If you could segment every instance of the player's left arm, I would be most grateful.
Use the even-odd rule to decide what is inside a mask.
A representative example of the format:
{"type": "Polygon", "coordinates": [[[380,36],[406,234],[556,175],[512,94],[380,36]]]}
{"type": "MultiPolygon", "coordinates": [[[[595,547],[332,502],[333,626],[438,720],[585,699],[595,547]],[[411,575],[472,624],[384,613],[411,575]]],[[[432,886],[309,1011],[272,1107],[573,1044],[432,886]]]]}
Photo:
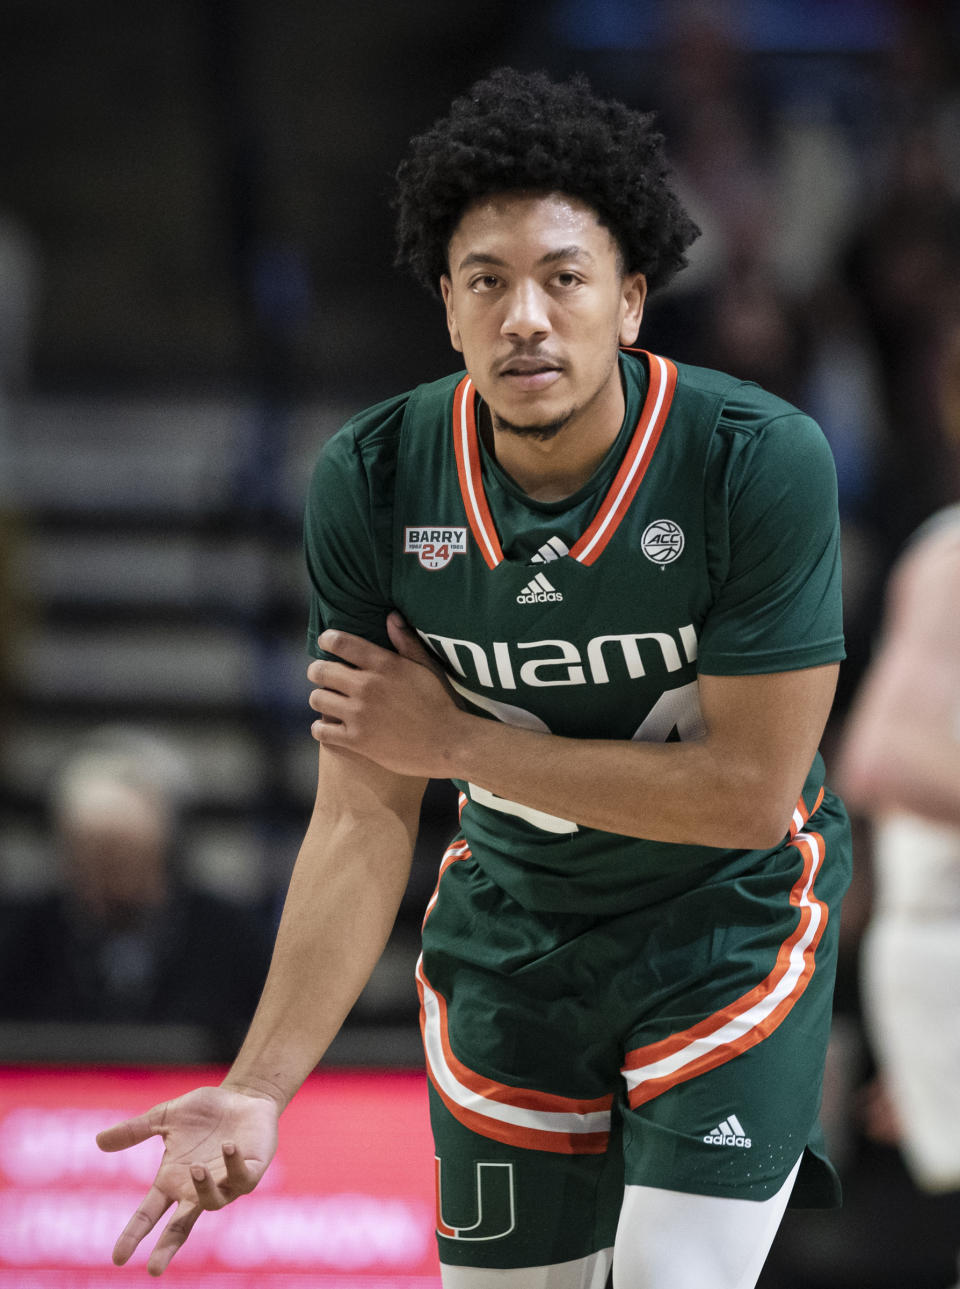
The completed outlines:
{"type": "Polygon", "coordinates": [[[743,849],[775,846],[787,830],[831,707],[838,668],[833,664],[776,673],[744,676],[700,675],[698,688],[706,735],[688,742],[658,744],[625,740],[575,739],[516,728],[471,714],[457,707],[416,635],[392,614],[387,625],[396,654],[343,632],[325,632],[320,645],[342,660],[311,663],[312,706],[325,717],[313,725],[314,738],[325,747],[353,751],[399,773],[468,780],[498,795],[585,826],[660,841],[743,849]]]}
{"type": "Polygon", "coordinates": [[[850,805],[875,814],[900,809],[960,827],[960,523],[928,535],[901,561],[891,581],[884,634],[880,649],[866,676],[846,726],[837,778],[850,805]]]}

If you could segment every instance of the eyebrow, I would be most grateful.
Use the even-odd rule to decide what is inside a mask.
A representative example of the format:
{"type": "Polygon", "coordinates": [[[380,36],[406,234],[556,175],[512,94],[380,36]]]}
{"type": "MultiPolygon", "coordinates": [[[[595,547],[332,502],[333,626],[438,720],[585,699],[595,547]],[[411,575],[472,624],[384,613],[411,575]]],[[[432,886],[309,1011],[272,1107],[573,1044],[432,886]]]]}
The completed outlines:
{"type": "MultiPolygon", "coordinates": [[[[546,253],[538,262],[541,266],[561,261],[578,259],[593,262],[595,258],[586,248],[573,244],[546,253]]],[[[474,266],[508,267],[507,262],[492,253],[474,251],[467,254],[458,264],[459,271],[474,266]]]]}

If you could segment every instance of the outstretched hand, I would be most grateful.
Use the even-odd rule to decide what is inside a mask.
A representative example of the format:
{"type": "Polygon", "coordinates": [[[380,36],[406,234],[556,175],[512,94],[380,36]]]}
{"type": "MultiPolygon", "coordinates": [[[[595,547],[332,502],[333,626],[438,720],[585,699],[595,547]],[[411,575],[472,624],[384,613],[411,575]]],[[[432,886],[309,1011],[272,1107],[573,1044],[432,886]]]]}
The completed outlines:
{"type": "Polygon", "coordinates": [[[103,1151],[120,1151],[160,1134],[164,1141],[164,1154],[152,1186],[119,1237],[113,1251],[114,1264],[123,1265],[171,1206],[176,1205],[175,1212],[161,1233],[149,1257],[147,1268],[151,1275],[160,1275],[186,1240],[202,1211],[222,1208],[234,1199],[255,1189],[276,1149],[279,1109],[272,1099],[216,1087],[203,1087],[156,1106],[144,1114],[113,1125],[97,1134],[97,1143],[103,1151]]]}
{"type": "Polygon", "coordinates": [[[396,773],[428,777],[454,777],[452,755],[470,717],[459,708],[439,662],[424,646],[415,633],[394,610],[387,618],[387,632],[396,652],[378,646],[358,636],[338,630],[326,630],[319,638],[320,647],[336,657],[312,662],[307,675],[315,687],[308,702],[323,717],[311,726],[314,739],[327,748],[359,754],[396,773]]]}

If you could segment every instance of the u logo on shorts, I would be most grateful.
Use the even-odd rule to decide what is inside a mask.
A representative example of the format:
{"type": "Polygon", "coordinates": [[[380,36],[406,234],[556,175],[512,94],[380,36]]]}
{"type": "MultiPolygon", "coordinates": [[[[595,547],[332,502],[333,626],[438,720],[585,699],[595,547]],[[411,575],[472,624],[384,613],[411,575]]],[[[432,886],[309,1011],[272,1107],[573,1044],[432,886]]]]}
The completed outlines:
{"type": "Polygon", "coordinates": [[[443,1215],[442,1161],[435,1157],[436,1176],[437,1234],[457,1240],[484,1241],[501,1238],[511,1233],[516,1225],[516,1213],[513,1163],[507,1162],[475,1162],[475,1197],[474,1210],[477,1219],[469,1226],[456,1227],[445,1221],[443,1215]]]}

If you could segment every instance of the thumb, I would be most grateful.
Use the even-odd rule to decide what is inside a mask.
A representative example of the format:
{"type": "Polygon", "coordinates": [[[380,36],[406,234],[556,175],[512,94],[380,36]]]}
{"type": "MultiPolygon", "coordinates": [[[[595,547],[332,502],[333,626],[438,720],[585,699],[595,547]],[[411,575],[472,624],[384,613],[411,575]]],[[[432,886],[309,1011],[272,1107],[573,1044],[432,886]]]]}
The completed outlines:
{"type": "Polygon", "coordinates": [[[100,1150],[108,1152],[119,1151],[144,1142],[150,1137],[159,1133],[158,1123],[162,1121],[166,1105],[160,1105],[141,1115],[117,1123],[98,1132],[95,1139],[100,1150]]]}
{"type": "Polygon", "coordinates": [[[400,613],[394,609],[388,615],[386,625],[390,640],[399,655],[417,664],[426,666],[435,671],[439,671],[439,666],[434,656],[425,648],[416,632],[410,628],[400,613]]]}
{"type": "Polygon", "coordinates": [[[429,670],[441,683],[455,705],[462,706],[462,701],[451,685],[448,675],[435,655],[426,648],[417,634],[406,622],[402,615],[393,609],[388,615],[386,624],[389,638],[399,656],[429,670]]]}

